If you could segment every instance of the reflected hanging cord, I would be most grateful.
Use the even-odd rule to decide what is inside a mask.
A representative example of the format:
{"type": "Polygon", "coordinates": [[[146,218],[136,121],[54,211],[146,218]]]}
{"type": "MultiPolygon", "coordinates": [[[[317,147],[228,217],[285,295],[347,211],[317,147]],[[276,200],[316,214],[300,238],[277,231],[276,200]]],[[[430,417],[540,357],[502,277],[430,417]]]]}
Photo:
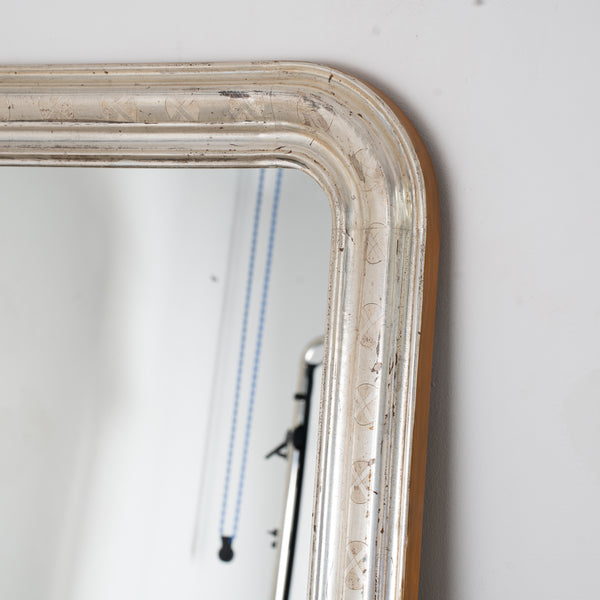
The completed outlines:
{"type": "Polygon", "coordinates": [[[221,547],[218,554],[220,559],[226,562],[233,560],[234,553],[232,545],[238,531],[247,462],[248,453],[259,368],[269,286],[281,185],[282,170],[278,168],[270,221],[268,244],[260,305],[258,328],[252,369],[248,408],[243,442],[242,455],[234,515],[233,529],[230,535],[225,534],[225,520],[227,512],[233,455],[235,446],[243,370],[248,329],[249,310],[253,284],[257,242],[264,185],[264,169],[260,170],[255,208],[249,262],[248,267],[241,334],[237,368],[233,410],[231,424],[220,523],[221,547]]]}

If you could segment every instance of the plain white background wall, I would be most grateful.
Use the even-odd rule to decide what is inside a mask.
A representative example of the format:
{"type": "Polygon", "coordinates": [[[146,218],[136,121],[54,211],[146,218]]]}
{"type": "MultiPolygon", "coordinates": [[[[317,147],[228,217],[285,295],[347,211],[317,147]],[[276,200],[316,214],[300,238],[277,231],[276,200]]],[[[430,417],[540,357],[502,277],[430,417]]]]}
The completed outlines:
{"type": "Polygon", "coordinates": [[[440,183],[442,211],[442,248],[430,434],[421,598],[461,600],[520,598],[593,598],[600,592],[596,571],[599,560],[600,431],[600,289],[594,268],[600,247],[596,237],[600,213],[596,177],[598,159],[600,42],[597,35],[600,5],[588,0],[453,0],[348,0],[196,2],[173,0],[167,4],[110,0],[95,4],[69,1],[3,6],[1,62],[196,61],[274,59],[311,60],[337,66],[371,81],[396,100],[420,130],[431,152],[440,183]]]}

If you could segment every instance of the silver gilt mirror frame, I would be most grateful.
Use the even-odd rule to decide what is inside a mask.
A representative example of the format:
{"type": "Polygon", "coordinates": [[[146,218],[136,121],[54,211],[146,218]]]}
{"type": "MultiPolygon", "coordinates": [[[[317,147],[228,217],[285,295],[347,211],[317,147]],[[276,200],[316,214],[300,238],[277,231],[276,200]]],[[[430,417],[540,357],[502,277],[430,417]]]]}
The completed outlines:
{"type": "Polygon", "coordinates": [[[425,147],[406,117],[385,97],[369,85],[335,69],[308,63],[266,62],[259,63],[77,66],[25,66],[0,68],[0,164],[118,167],[293,167],[309,173],[320,184],[330,200],[333,218],[328,308],[315,494],[309,596],[310,600],[366,598],[416,600],[418,581],[439,229],[435,177],[425,147]]]}

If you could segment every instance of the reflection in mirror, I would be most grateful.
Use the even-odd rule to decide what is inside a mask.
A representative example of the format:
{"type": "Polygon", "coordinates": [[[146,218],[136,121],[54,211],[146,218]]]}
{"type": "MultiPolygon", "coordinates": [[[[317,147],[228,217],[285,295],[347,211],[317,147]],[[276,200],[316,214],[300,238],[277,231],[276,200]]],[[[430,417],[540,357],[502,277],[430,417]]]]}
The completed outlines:
{"type": "MultiPolygon", "coordinates": [[[[324,333],[331,218],[325,195],[309,177],[295,170],[234,170],[5,168],[0,171],[3,193],[0,202],[0,445],[0,524],[0,597],[24,600],[149,600],[213,598],[273,598],[287,549],[281,547],[285,512],[300,457],[293,443],[293,429],[302,422],[307,399],[297,397],[306,381],[301,369],[307,344],[324,333]],[[233,560],[219,560],[223,537],[232,537],[233,560]]],[[[306,593],[320,368],[315,366],[304,482],[290,598],[304,598],[306,593]]]]}

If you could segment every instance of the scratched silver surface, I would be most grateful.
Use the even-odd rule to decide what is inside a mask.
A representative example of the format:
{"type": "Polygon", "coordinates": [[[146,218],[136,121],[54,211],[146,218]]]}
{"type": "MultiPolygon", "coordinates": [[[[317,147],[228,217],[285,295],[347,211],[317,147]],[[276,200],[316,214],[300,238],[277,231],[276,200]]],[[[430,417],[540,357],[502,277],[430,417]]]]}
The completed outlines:
{"type": "Polygon", "coordinates": [[[0,68],[0,165],[62,165],[213,167],[292,167],[304,170],[320,183],[330,199],[334,225],[330,263],[329,307],[324,368],[309,596],[310,600],[370,598],[407,600],[403,585],[406,557],[408,490],[422,300],[422,283],[426,235],[425,190],[421,167],[408,133],[384,101],[367,85],[334,69],[307,63],[265,63],[149,65],[33,66],[0,68]]]}

